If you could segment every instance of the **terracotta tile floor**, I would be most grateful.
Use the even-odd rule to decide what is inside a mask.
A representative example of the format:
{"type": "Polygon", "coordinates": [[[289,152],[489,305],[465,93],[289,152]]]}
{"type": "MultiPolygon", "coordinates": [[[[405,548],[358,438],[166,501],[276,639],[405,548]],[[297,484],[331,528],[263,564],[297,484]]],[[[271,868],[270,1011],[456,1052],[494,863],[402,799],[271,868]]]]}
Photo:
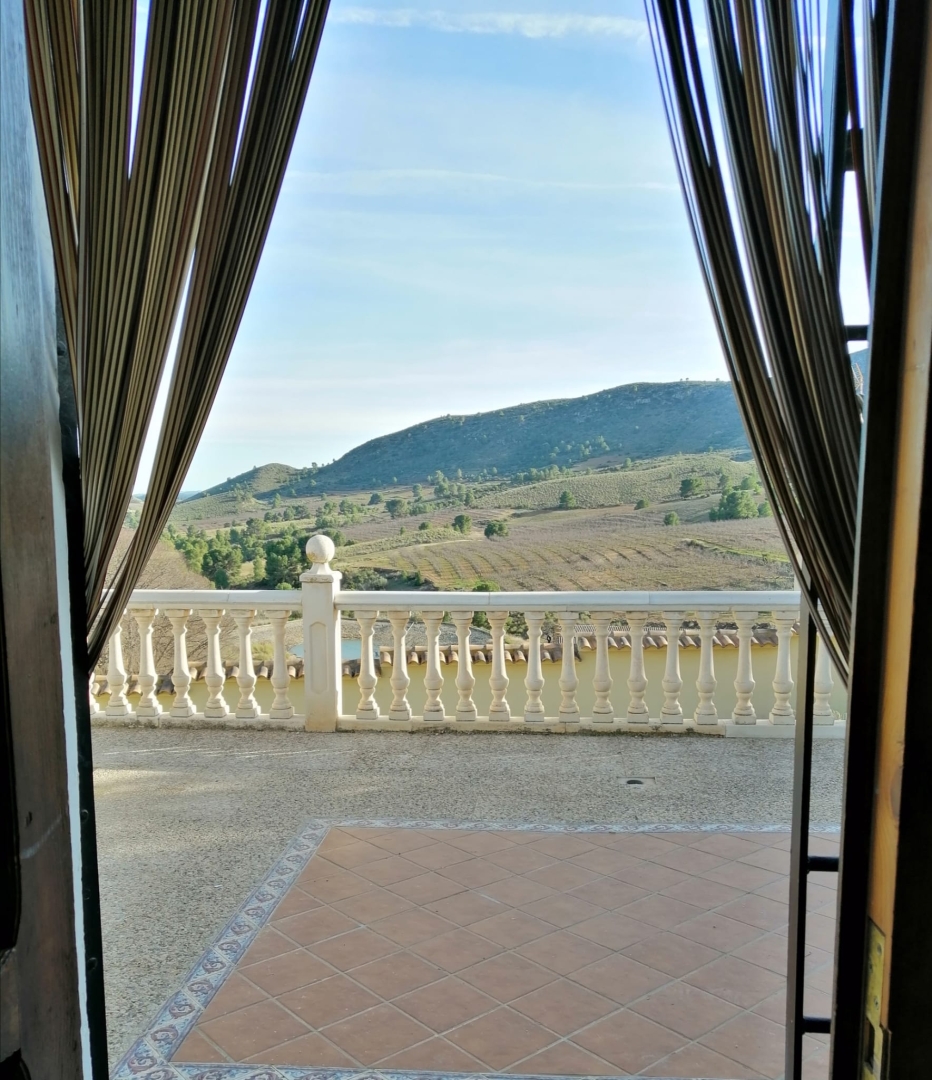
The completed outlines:
{"type": "MultiPolygon", "coordinates": [[[[788,836],[784,833],[603,833],[372,828],[333,828],[174,1056],[174,1061],[545,1075],[638,1075],[671,1077],[778,1078],[782,1075],[788,836]]],[[[829,1004],[835,895],[832,875],[821,875],[810,891],[807,1011],[824,1013],[829,1004]]],[[[826,1036],[806,1037],[806,1080],[827,1076],[826,1036]]],[[[814,850],[832,852],[837,841],[822,837],[814,850]]]]}

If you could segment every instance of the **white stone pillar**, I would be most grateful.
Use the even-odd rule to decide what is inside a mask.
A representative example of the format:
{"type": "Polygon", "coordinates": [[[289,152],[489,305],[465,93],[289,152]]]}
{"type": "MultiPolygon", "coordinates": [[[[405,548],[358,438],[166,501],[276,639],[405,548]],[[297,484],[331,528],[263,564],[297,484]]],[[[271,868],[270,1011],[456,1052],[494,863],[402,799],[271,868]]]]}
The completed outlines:
{"type": "Polygon", "coordinates": [[[756,617],[753,613],[733,612],[738,629],[739,646],[737,672],[734,684],[737,698],[732,717],[736,724],[756,724],[756,713],[751,699],[755,686],[752,668],[752,630],[756,617]]]}
{"type": "Polygon", "coordinates": [[[357,719],[373,721],[379,719],[379,708],[374,696],[377,685],[373,649],[373,640],[374,624],[378,614],[377,610],[356,610],[355,614],[360,626],[361,635],[360,658],[360,668],[357,682],[360,689],[360,699],[356,713],[357,719]]]}
{"type": "Polygon", "coordinates": [[[207,659],[205,680],[209,695],[205,706],[204,715],[206,719],[223,719],[229,715],[229,709],[223,695],[225,676],[220,649],[220,623],[223,613],[223,609],[199,609],[198,613],[205,623],[207,642],[207,659]]]}
{"type": "Polygon", "coordinates": [[[561,673],[559,683],[561,694],[561,703],[559,709],[559,719],[564,722],[576,723],[580,720],[580,712],[576,697],[578,686],[578,679],[575,667],[575,624],[579,613],[568,611],[562,611],[558,615],[563,644],[562,649],[561,673]]]}
{"type": "Polygon", "coordinates": [[[342,709],[342,670],[340,616],[335,603],[342,575],[328,565],[335,554],[335,546],[328,536],[316,534],[307,541],[306,553],[312,564],[312,568],[301,575],[304,642],[305,726],[308,731],[334,731],[342,709]]]}
{"type": "Polygon", "coordinates": [[[107,676],[110,697],[104,714],[109,717],[128,717],[133,715],[125,693],[127,681],[122,649],[122,623],[118,620],[109,641],[108,669],[107,676]]]}
{"type": "Polygon", "coordinates": [[[648,612],[627,612],[626,617],[631,630],[631,653],[629,677],[627,681],[630,697],[627,709],[627,718],[630,723],[649,723],[649,711],[645,699],[648,682],[644,665],[643,644],[644,631],[647,620],[648,612]]]}
{"type": "Polygon", "coordinates": [[[393,692],[393,698],[388,715],[390,720],[409,721],[413,715],[406,694],[410,681],[407,670],[406,633],[409,612],[395,610],[387,612],[392,627],[394,651],[392,670],[390,682],[393,692]]]}
{"type": "Polygon", "coordinates": [[[162,713],[162,709],[155,693],[157,675],[155,669],[152,641],[152,623],[156,613],[155,607],[146,609],[135,609],[132,613],[138,627],[140,656],[138,680],[140,689],[140,700],[136,711],[138,720],[157,720],[162,713]]]}
{"type": "Polygon", "coordinates": [[[665,725],[683,726],[684,720],[680,697],[683,684],[680,671],[679,651],[680,643],[680,630],[684,615],[683,611],[662,611],[667,631],[667,642],[665,668],[662,684],[664,695],[664,702],[661,709],[661,722],[665,725]]]}
{"type": "Polygon", "coordinates": [[[257,612],[253,610],[237,610],[232,612],[238,630],[239,644],[239,670],[237,681],[240,691],[240,697],[235,712],[237,719],[256,719],[261,715],[259,706],[254,694],[256,680],[251,647],[252,622],[257,612]]]}
{"type": "Polygon", "coordinates": [[[834,724],[836,718],[830,703],[830,697],[834,684],[830,654],[823,641],[820,634],[817,641],[815,667],[813,681],[813,725],[827,725],[834,724]]]}
{"type": "Polygon", "coordinates": [[[792,611],[775,611],[774,615],[777,631],[777,653],[775,674],[773,682],[775,701],[770,713],[770,722],[774,724],[793,724],[795,720],[794,710],[790,700],[794,685],[791,669],[791,644],[792,630],[797,614],[792,611]]]}
{"type": "Polygon", "coordinates": [[[611,676],[608,654],[608,638],[612,615],[594,615],[593,620],[596,636],[596,658],[593,685],[595,696],[595,702],[593,706],[593,723],[611,723],[614,717],[613,707],[609,697],[613,683],[611,676]]]}
{"type": "Polygon", "coordinates": [[[714,699],[716,680],[714,672],[713,641],[716,630],[717,616],[713,611],[698,611],[697,615],[700,631],[700,653],[699,674],[696,684],[699,699],[695,714],[696,725],[716,725],[719,721],[714,699]]]}
{"type": "Polygon", "coordinates": [[[196,711],[188,692],[191,680],[186,648],[187,619],[191,614],[191,609],[169,608],[164,611],[172,625],[174,644],[172,681],[174,690],[174,699],[169,713],[173,718],[186,719],[193,717],[196,711]]]}
{"type": "Polygon", "coordinates": [[[287,665],[285,643],[285,632],[289,615],[288,611],[274,609],[266,612],[270,621],[273,638],[273,668],[270,681],[274,692],[274,698],[269,714],[270,719],[284,720],[294,717],[294,709],[288,697],[290,681],[287,665]]]}
{"type": "Polygon", "coordinates": [[[471,695],[476,681],[473,675],[470,647],[470,627],[474,611],[454,611],[450,613],[456,626],[458,646],[458,658],[456,684],[459,695],[455,713],[455,720],[471,722],[477,720],[477,708],[471,695]]]}
{"type": "Polygon", "coordinates": [[[527,612],[525,618],[528,628],[528,666],[525,684],[528,696],[524,712],[525,722],[539,722],[543,720],[545,712],[541,697],[544,684],[541,661],[541,638],[543,614],[535,612],[527,612]]]}
{"type": "Polygon", "coordinates": [[[427,697],[424,709],[424,720],[437,721],[445,719],[445,712],[441,697],[441,693],[444,681],[440,667],[441,662],[439,641],[443,615],[442,612],[430,612],[423,614],[427,637],[426,659],[427,667],[424,681],[427,697]]]}
{"type": "Polygon", "coordinates": [[[492,671],[490,679],[490,685],[492,693],[492,701],[490,705],[490,720],[511,720],[510,708],[505,697],[509,681],[506,674],[504,646],[505,623],[507,619],[507,612],[493,612],[488,615],[492,632],[492,671]]]}

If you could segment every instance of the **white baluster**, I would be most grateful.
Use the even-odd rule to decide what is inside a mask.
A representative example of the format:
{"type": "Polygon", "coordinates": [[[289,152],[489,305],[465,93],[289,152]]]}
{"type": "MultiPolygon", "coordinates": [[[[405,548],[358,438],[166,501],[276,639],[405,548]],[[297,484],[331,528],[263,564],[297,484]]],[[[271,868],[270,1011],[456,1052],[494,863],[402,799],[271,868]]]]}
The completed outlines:
{"type": "Polygon", "coordinates": [[[95,693],[95,686],[97,682],[97,676],[95,671],[91,671],[88,682],[89,706],[89,713],[92,718],[101,715],[101,711],[95,693]]]}
{"type": "Polygon", "coordinates": [[[627,612],[627,621],[631,629],[631,653],[629,677],[627,681],[630,697],[627,712],[628,721],[632,723],[647,723],[649,719],[648,707],[645,701],[645,695],[648,683],[644,664],[643,643],[644,630],[647,619],[647,612],[627,612]]]}
{"type": "Polygon", "coordinates": [[[713,640],[716,630],[717,618],[714,612],[700,611],[696,613],[700,631],[700,652],[699,675],[696,682],[699,700],[695,714],[695,720],[698,725],[706,725],[717,724],[718,720],[717,710],[713,699],[716,687],[713,654],[713,640]]]}
{"type": "Polygon", "coordinates": [[[662,611],[667,631],[667,643],[665,669],[662,684],[664,695],[664,702],[661,709],[661,722],[666,725],[682,726],[684,722],[682,706],[679,699],[683,684],[680,671],[679,653],[680,643],[680,630],[684,615],[683,611],[662,611]]]}
{"type": "Polygon", "coordinates": [[[406,696],[407,689],[410,683],[407,668],[406,643],[406,631],[409,615],[408,611],[388,611],[388,617],[392,626],[394,651],[390,683],[393,691],[393,699],[389,713],[389,720],[408,721],[412,716],[412,711],[406,696]]]}
{"type": "Polygon", "coordinates": [[[458,658],[456,682],[459,698],[456,707],[456,720],[470,722],[477,719],[477,710],[472,696],[475,680],[473,674],[470,647],[470,627],[474,611],[454,611],[450,613],[456,625],[458,645],[458,658]]]}
{"type": "Polygon", "coordinates": [[[770,713],[770,722],[774,724],[793,724],[796,718],[790,699],[794,686],[791,670],[791,642],[792,630],[795,620],[795,612],[787,611],[775,611],[774,615],[777,631],[777,653],[775,674],[773,682],[775,701],[770,713]]]}
{"type": "Polygon", "coordinates": [[[379,708],[374,696],[377,685],[373,649],[374,624],[378,614],[377,610],[356,610],[356,617],[360,625],[361,637],[360,668],[357,682],[360,689],[360,699],[356,714],[357,719],[370,721],[379,719],[379,708]]]}
{"type": "Polygon", "coordinates": [[[738,629],[739,652],[738,656],[737,675],[734,683],[737,698],[732,717],[735,722],[741,724],[756,724],[756,713],[751,698],[756,684],[753,677],[751,652],[752,630],[755,620],[755,615],[748,613],[733,613],[738,629]]]}
{"type": "Polygon", "coordinates": [[[270,719],[284,720],[294,717],[294,709],[288,697],[290,679],[287,667],[285,644],[285,632],[289,615],[289,611],[273,610],[266,613],[270,621],[273,638],[273,668],[270,681],[274,692],[274,699],[269,712],[270,719]]]}
{"type": "Polygon", "coordinates": [[[834,684],[830,654],[823,641],[820,634],[817,641],[815,669],[813,680],[813,723],[819,725],[834,724],[836,718],[830,703],[830,697],[834,684]]]}
{"type": "Polygon", "coordinates": [[[222,609],[199,609],[198,613],[205,623],[207,643],[207,659],[205,680],[208,690],[208,699],[205,705],[204,716],[209,719],[223,719],[229,715],[229,709],[223,695],[225,677],[220,648],[220,623],[223,613],[222,609]]]}
{"type": "Polygon", "coordinates": [[[155,720],[162,714],[162,708],[155,693],[157,675],[156,675],[152,641],[152,623],[157,609],[135,609],[132,614],[138,626],[140,655],[138,679],[140,690],[140,700],[136,710],[137,718],[155,720]]]}
{"type": "Polygon", "coordinates": [[[105,712],[108,717],[123,717],[130,716],[132,712],[125,693],[127,682],[122,649],[122,624],[118,621],[109,640],[108,670],[107,677],[110,697],[105,712]]]}
{"type": "Polygon", "coordinates": [[[510,720],[511,716],[509,706],[505,698],[509,680],[506,674],[504,650],[504,637],[507,612],[495,612],[488,615],[492,633],[492,671],[490,679],[490,685],[492,692],[492,701],[490,705],[490,720],[510,720]]]}
{"type": "Polygon", "coordinates": [[[174,691],[174,698],[170,713],[173,718],[189,718],[194,716],[196,711],[188,692],[191,680],[186,648],[186,624],[192,610],[171,608],[164,610],[172,625],[174,641],[174,655],[172,679],[174,691]]]}
{"type": "Polygon", "coordinates": [[[440,668],[440,633],[443,617],[441,612],[431,612],[423,615],[427,636],[426,658],[427,668],[424,681],[427,697],[423,714],[425,720],[438,721],[445,719],[445,712],[441,697],[441,693],[444,681],[440,668]]]}
{"type": "Polygon", "coordinates": [[[611,620],[611,615],[594,615],[593,619],[596,635],[596,659],[593,686],[595,694],[595,702],[593,706],[593,721],[599,723],[611,723],[615,714],[609,696],[613,684],[608,656],[608,637],[611,620]]]}
{"type": "Polygon", "coordinates": [[[528,696],[524,712],[525,722],[539,722],[543,720],[545,711],[541,698],[544,682],[541,661],[541,638],[543,615],[535,612],[527,612],[525,618],[528,628],[528,665],[526,677],[524,681],[528,696]]]}
{"type": "Polygon", "coordinates": [[[578,612],[562,611],[558,616],[563,643],[561,670],[559,685],[561,692],[561,703],[559,709],[559,720],[566,722],[578,722],[580,715],[579,707],[576,698],[578,683],[575,667],[575,625],[578,612]]]}
{"type": "Polygon", "coordinates": [[[240,719],[254,719],[260,716],[260,709],[254,694],[256,682],[251,646],[252,622],[256,614],[256,610],[239,610],[232,613],[237,626],[239,639],[239,672],[237,676],[237,682],[240,689],[240,698],[234,715],[240,719]]]}

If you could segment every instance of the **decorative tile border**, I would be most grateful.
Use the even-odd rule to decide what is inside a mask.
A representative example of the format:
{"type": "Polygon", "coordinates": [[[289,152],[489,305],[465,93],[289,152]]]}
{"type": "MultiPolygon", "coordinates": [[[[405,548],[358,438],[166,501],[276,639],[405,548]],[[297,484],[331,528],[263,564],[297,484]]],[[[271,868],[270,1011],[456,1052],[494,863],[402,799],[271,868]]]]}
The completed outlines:
{"type": "MultiPolygon", "coordinates": [[[[514,831],[548,833],[735,832],[750,833],[789,832],[788,825],[615,823],[568,824],[380,818],[372,819],[311,820],[299,833],[189,972],[180,989],[169,998],[146,1030],[111,1073],[111,1080],[444,1080],[452,1074],[461,1080],[485,1080],[493,1074],[454,1074],[420,1071],[402,1072],[388,1070],[177,1063],[169,1061],[209,1003],[314,854],[331,827],[356,828],[402,828],[471,831],[514,831]]],[[[829,823],[812,823],[810,832],[837,835],[841,826],[829,823]]],[[[544,1078],[514,1075],[512,1080],[544,1080],[544,1078]]],[[[555,1080],[596,1080],[574,1077],[555,1080]]]]}

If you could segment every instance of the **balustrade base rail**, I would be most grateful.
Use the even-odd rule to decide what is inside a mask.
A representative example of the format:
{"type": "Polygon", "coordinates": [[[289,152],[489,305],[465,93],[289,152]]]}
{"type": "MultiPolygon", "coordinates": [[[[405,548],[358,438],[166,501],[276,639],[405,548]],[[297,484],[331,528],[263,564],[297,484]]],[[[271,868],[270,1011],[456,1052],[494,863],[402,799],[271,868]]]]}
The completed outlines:
{"type": "MultiPolygon", "coordinates": [[[[341,574],[329,567],[335,551],[328,537],[314,535],[306,546],[313,567],[301,576],[301,590],[249,591],[136,591],[126,609],[139,632],[139,671],[130,684],[123,663],[120,623],[110,639],[106,679],[107,704],[101,709],[94,698],[105,686],[96,674],[91,677],[91,710],[95,723],[140,726],[325,731],[445,731],[466,732],[711,734],[728,737],[790,738],[794,730],[791,640],[799,613],[798,592],[616,592],[532,593],[353,592],[340,590],[341,574]],[[341,614],[351,611],[360,628],[360,660],[353,667],[360,694],[355,717],[343,713],[342,684],[347,665],[341,658],[341,614]],[[776,668],[768,711],[761,717],[755,708],[752,646],[765,641],[776,645],[776,668]],[[165,708],[157,698],[166,685],[153,660],[153,621],[158,614],[170,620],[173,641],[172,702],[165,708]],[[733,704],[721,712],[712,652],[722,647],[738,648],[733,704]],[[665,649],[661,714],[649,716],[644,646],[665,649]],[[681,650],[699,648],[698,704],[691,718],[682,709],[681,650]],[[274,657],[255,668],[251,636],[255,618],[261,613],[270,623],[274,657]],[[580,650],[594,651],[591,716],[583,716],[578,696],[580,650]],[[206,663],[192,669],[187,658],[188,620],[196,614],[206,631],[206,663]],[[220,622],[225,615],[235,621],[239,661],[232,667],[220,658],[220,622]],[[408,662],[424,666],[425,705],[416,717],[409,699],[408,662]],[[630,654],[625,700],[619,701],[609,662],[611,648],[630,654]],[[490,666],[488,715],[480,717],[474,696],[476,664],[490,666]],[[286,627],[294,612],[302,619],[303,660],[288,659],[286,627]],[[542,698],[545,666],[558,667],[559,708],[552,716],[542,698]],[[380,614],[391,626],[392,646],[381,650],[382,664],[374,657],[374,626],[380,614]],[[492,639],[478,650],[470,637],[477,612],[483,612],[492,639]],[[441,701],[446,666],[455,669],[456,706],[441,701]],[[267,678],[275,695],[266,712],[254,695],[258,677],[267,678]],[[408,632],[412,617],[423,623],[426,645],[410,645],[408,632]],[[288,694],[299,677],[303,683],[303,716],[296,711],[288,694]],[[392,701],[385,711],[375,698],[380,681],[391,685],[392,701]],[[207,703],[196,706],[189,693],[193,682],[206,683],[207,703]],[[440,647],[441,625],[455,626],[456,644],[440,647]],[[517,642],[509,618],[521,614],[527,635],[517,642]],[[234,673],[238,701],[226,700],[224,686],[234,673]],[[554,642],[543,639],[544,622],[553,623],[554,642]],[[524,677],[520,704],[515,693],[519,675],[524,677]],[[139,703],[131,705],[126,694],[131,684],[139,703]]],[[[828,651],[820,645],[814,679],[816,738],[840,738],[845,729],[828,702],[833,683],[828,651]]]]}

